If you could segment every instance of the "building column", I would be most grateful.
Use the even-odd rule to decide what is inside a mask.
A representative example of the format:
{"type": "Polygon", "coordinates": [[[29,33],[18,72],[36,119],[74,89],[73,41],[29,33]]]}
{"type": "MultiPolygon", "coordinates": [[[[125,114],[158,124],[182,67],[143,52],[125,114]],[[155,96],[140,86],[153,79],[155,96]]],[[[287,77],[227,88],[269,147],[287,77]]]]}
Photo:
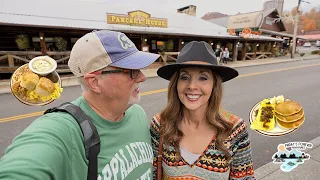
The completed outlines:
{"type": "Polygon", "coordinates": [[[246,41],[243,43],[242,51],[242,55],[241,59],[244,61],[246,56],[247,48],[248,45],[246,41]]]}
{"type": "Polygon", "coordinates": [[[233,63],[235,61],[237,61],[238,51],[237,47],[238,45],[239,40],[234,40],[233,43],[233,55],[232,59],[233,63]]]}
{"type": "Polygon", "coordinates": [[[183,46],[182,42],[183,44],[183,39],[180,38],[179,40],[178,47],[178,52],[180,52],[183,46]]]}
{"type": "Polygon", "coordinates": [[[42,55],[46,55],[47,54],[47,50],[45,40],[44,32],[39,32],[40,44],[42,55]]]}

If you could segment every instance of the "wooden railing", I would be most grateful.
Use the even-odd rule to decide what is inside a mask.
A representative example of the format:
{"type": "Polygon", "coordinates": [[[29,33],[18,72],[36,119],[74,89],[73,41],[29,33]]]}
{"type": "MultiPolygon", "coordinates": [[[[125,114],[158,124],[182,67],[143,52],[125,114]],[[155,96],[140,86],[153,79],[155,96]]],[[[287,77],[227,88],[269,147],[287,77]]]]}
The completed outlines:
{"type": "Polygon", "coordinates": [[[176,56],[176,58],[179,54],[179,52],[159,52],[160,55],[164,63],[166,64],[168,59],[170,59],[175,61],[178,60],[174,57],[172,56],[176,56]]]}
{"type": "Polygon", "coordinates": [[[246,53],[245,55],[245,59],[243,60],[251,60],[258,59],[269,58],[273,55],[272,54],[271,52],[249,52],[251,53],[246,53]]]}
{"type": "MultiPolygon", "coordinates": [[[[0,51],[0,73],[12,73],[19,67],[24,64],[29,62],[29,61],[35,57],[40,56],[43,54],[39,51],[0,51]]],[[[60,66],[63,69],[58,71],[66,71],[66,72],[70,71],[66,66],[68,61],[70,57],[70,51],[58,52],[53,51],[49,52],[46,54],[56,60],[59,69],[60,66]]]]}

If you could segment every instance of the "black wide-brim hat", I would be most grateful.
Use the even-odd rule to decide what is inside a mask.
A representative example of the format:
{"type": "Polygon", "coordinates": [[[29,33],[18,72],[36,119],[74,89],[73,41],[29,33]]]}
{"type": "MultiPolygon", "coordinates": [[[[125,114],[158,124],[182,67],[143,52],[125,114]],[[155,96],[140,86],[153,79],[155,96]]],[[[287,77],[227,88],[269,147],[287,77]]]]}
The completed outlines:
{"type": "Polygon", "coordinates": [[[201,67],[211,69],[214,73],[218,75],[222,78],[223,82],[233,79],[239,75],[238,71],[232,68],[225,66],[219,65],[217,59],[213,50],[211,46],[207,43],[203,41],[197,42],[199,41],[192,41],[184,46],[178,56],[176,63],[163,66],[157,70],[157,74],[161,77],[169,81],[173,74],[182,68],[195,67],[201,67]],[[201,63],[196,63],[197,60],[201,63]]]}

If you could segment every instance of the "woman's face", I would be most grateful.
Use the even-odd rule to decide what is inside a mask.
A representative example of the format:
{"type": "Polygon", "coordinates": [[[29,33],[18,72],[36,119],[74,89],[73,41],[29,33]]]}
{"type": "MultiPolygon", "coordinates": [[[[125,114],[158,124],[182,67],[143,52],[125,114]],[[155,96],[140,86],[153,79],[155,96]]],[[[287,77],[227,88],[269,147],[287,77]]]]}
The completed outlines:
{"type": "Polygon", "coordinates": [[[177,89],[179,98],[182,103],[187,110],[195,111],[196,110],[206,110],[206,109],[208,105],[208,101],[211,95],[213,87],[214,81],[213,74],[211,70],[210,69],[194,67],[195,68],[184,68],[180,70],[179,78],[177,84],[177,89]]]}

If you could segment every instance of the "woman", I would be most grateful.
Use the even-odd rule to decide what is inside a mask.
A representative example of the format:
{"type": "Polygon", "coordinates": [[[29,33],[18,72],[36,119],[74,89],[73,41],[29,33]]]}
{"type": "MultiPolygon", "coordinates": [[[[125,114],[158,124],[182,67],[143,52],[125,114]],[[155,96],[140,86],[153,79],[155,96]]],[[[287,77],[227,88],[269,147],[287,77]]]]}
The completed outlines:
{"type": "Polygon", "coordinates": [[[212,179],[254,179],[253,164],[252,164],[250,143],[245,122],[240,118],[232,114],[226,112],[220,107],[222,95],[222,83],[238,76],[238,72],[231,68],[224,66],[219,66],[213,50],[208,43],[194,41],[185,45],[178,56],[177,63],[164,66],[157,71],[158,75],[166,80],[170,80],[168,91],[168,102],[166,107],[160,114],[156,114],[152,120],[151,132],[154,154],[154,179],[160,179],[163,174],[163,179],[203,179],[207,180],[212,179]],[[158,169],[163,171],[158,174],[158,169]]]}
{"type": "Polygon", "coordinates": [[[227,62],[229,58],[229,52],[227,47],[226,46],[222,53],[222,62],[226,64],[227,64],[227,62]]]}

